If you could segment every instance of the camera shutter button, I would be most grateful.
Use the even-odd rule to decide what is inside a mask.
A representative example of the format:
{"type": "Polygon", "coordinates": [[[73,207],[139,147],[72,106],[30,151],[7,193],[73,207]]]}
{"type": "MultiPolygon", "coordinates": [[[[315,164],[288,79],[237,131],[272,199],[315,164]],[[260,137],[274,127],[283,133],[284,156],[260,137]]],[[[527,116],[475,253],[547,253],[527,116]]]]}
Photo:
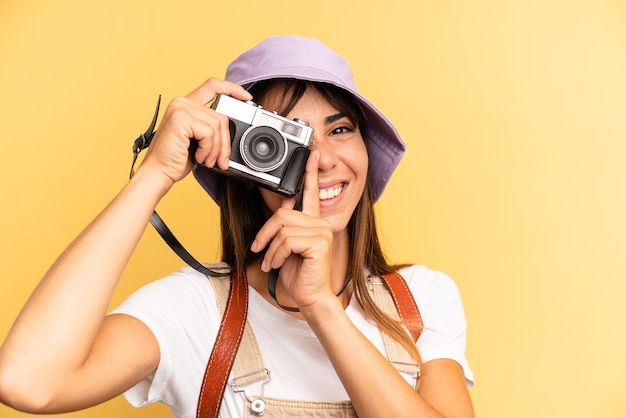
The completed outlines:
{"type": "Polygon", "coordinates": [[[306,126],[309,126],[309,123],[308,122],[303,120],[299,118],[294,118],[293,120],[298,123],[302,124],[306,126]]]}

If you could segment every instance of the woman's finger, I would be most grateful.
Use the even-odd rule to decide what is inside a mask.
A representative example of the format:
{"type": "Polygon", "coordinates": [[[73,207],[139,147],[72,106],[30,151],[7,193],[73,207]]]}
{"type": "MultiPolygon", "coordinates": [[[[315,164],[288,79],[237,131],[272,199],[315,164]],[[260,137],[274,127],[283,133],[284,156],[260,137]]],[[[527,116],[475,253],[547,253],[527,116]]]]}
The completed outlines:
{"type": "Polygon", "coordinates": [[[315,254],[328,251],[330,239],[324,234],[329,234],[329,229],[322,226],[293,226],[282,228],[269,245],[263,259],[262,269],[268,272],[270,268],[279,268],[291,255],[296,254],[306,259],[310,257],[319,258],[314,256],[315,254]]]}
{"type": "Polygon", "coordinates": [[[198,146],[194,156],[196,161],[210,167],[214,166],[216,162],[220,162],[220,168],[228,167],[228,160],[230,156],[231,145],[231,141],[228,129],[228,119],[223,115],[214,112],[205,116],[201,127],[196,131],[194,131],[194,139],[198,141],[198,146]]]}
{"type": "Polygon", "coordinates": [[[303,189],[302,212],[314,217],[321,217],[319,194],[318,173],[320,155],[318,150],[313,150],[308,158],[305,170],[304,184],[303,189]]]}
{"type": "MultiPolygon", "coordinates": [[[[210,166],[214,166],[216,161],[220,169],[227,170],[229,165],[229,160],[231,152],[231,143],[230,132],[226,117],[222,117],[220,126],[215,132],[215,139],[220,139],[214,143],[199,144],[196,160],[210,166]]],[[[231,82],[215,78],[211,78],[186,96],[189,101],[201,106],[207,110],[214,111],[203,106],[214,99],[217,94],[225,94],[241,100],[252,100],[251,94],[238,84],[231,82]]]]}
{"type": "Polygon", "coordinates": [[[236,98],[240,100],[251,100],[252,98],[251,94],[238,84],[228,81],[222,80],[215,78],[210,78],[186,96],[190,100],[195,103],[203,106],[210,102],[218,94],[225,94],[236,98]]]}

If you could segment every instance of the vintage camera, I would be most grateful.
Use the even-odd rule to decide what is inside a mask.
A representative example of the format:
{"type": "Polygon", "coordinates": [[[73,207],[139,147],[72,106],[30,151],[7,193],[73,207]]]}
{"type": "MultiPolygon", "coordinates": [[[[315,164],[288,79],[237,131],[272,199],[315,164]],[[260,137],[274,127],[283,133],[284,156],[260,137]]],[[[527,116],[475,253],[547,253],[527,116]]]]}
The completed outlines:
{"type": "Polygon", "coordinates": [[[306,162],[310,153],[309,146],[313,132],[306,122],[296,118],[291,120],[279,115],[275,112],[270,112],[253,102],[244,102],[225,95],[218,95],[211,106],[214,110],[229,117],[229,125],[232,147],[228,170],[224,171],[215,166],[211,169],[230,176],[251,182],[286,196],[292,196],[298,193],[303,178],[306,162]]]}

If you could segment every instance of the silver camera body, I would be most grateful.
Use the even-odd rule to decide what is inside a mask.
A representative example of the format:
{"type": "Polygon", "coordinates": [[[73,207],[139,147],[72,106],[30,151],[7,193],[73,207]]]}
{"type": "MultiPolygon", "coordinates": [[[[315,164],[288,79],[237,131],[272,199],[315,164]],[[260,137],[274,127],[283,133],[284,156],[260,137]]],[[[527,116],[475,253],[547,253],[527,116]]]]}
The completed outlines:
{"type": "Polygon", "coordinates": [[[298,193],[302,183],[305,166],[310,152],[309,145],[314,131],[307,123],[297,118],[292,120],[264,109],[252,101],[244,102],[225,95],[218,95],[210,107],[228,117],[231,140],[231,153],[228,170],[221,170],[216,166],[211,169],[233,177],[248,181],[283,195],[292,196],[298,193]]]}

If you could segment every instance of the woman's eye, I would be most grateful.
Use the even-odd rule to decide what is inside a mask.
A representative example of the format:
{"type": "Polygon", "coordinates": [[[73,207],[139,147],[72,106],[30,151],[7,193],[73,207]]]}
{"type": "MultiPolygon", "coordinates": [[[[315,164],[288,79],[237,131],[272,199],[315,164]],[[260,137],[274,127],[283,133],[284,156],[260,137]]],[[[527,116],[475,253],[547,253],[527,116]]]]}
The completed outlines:
{"type": "Polygon", "coordinates": [[[336,135],[345,133],[349,133],[354,131],[353,129],[347,126],[342,126],[335,128],[331,131],[331,135],[336,135]]]}

